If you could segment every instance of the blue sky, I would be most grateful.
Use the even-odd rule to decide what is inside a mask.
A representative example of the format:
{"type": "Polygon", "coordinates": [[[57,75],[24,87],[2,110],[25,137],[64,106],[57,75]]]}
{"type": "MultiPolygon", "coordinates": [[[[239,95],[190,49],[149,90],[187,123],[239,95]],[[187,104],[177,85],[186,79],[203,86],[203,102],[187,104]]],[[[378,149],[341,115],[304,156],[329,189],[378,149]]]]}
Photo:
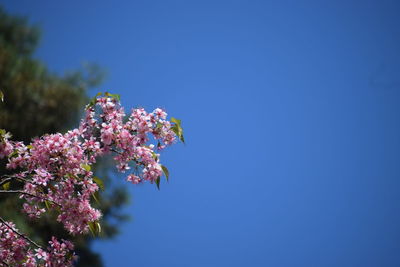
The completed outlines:
{"type": "Polygon", "coordinates": [[[131,187],[134,203],[126,210],[134,217],[133,221],[122,226],[122,235],[112,241],[95,243],[95,248],[102,253],[106,266],[193,267],[212,266],[271,266],[275,267],[298,266],[387,267],[400,265],[400,41],[400,4],[396,1],[99,1],[2,1],[3,5],[12,13],[27,15],[43,28],[43,39],[36,55],[59,73],[77,68],[82,61],[94,61],[109,69],[109,77],[99,90],[121,94],[123,105],[128,107],[143,106],[149,109],[164,107],[171,116],[182,118],[187,144],[168,149],[161,158],[171,173],[170,184],[162,184],[161,192],[151,185],[131,187]]]}

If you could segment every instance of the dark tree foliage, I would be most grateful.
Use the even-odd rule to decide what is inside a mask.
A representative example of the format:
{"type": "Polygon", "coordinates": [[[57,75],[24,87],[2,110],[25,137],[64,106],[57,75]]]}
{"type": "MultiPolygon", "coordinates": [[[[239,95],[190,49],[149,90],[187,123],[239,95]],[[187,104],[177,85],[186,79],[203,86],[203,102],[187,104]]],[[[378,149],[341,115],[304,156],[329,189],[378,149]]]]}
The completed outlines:
{"type": "MultiPolygon", "coordinates": [[[[0,104],[0,129],[5,129],[13,134],[13,139],[28,142],[33,138],[48,133],[62,132],[78,124],[84,105],[88,103],[87,90],[99,84],[104,76],[101,70],[95,65],[87,65],[83,70],[72,72],[66,75],[62,76],[49,72],[45,65],[32,56],[39,41],[40,33],[38,28],[29,24],[27,18],[9,15],[0,6],[0,89],[4,94],[4,102],[0,104]]],[[[103,160],[96,165],[96,175],[102,178],[108,190],[99,193],[97,207],[103,211],[102,232],[101,237],[85,236],[70,237],[55,219],[54,214],[47,215],[38,220],[32,221],[21,212],[21,203],[17,197],[0,196],[0,215],[15,222],[20,230],[31,236],[37,241],[45,244],[53,235],[59,237],[71,240],[75,243],[79,260],[76,266],[102,266],[100,254],[91,251],[90,244],[95,238],[110,238],[118,234],[118,223],[127,219],[127,215],[121,214],[120,208],[128,202],[128,194],[122,186],[111,182],[110,174],[107,170],[110,160],[103,160]]],[[[0,175],[6,174],[5,162],[0,163],[0,175]]]]}

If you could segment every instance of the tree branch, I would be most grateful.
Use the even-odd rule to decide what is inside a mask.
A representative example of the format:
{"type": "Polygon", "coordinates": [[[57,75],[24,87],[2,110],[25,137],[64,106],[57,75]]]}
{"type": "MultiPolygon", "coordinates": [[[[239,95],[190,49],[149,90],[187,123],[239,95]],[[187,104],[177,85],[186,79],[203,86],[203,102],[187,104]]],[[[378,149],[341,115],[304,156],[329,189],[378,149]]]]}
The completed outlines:
{"type": "Polygon", "coordinates": [[[12,227],[1,217],[0,218],[0,222],[4,224],[6,226],[12,231],[19,236],[32,244],[38,248],[42,248],[42,247],[32,240],[23,234],[20,233],[12,227]]]}
{"type": "Polygon", "coordinates": [[[109,150],[118,154],[122,155],[122,152],[119,151],[113,148],[112,148],[109,150]]]}
{"type": "Polygon", "coordinates": [[[3,193],[9,193],[22,194],[37,198],[48,201],[52,203],[61,207],[61,204],[58,203],[52,200],[48,199],[44,197],[33,194],[19,190],[0,190],[0,194],[3,193]]]}
{"type": "Polygon", "coordinates": [[[0,186],[13,179],[22,181],[23,182],[35,184],[31,181],[21,177],[15,176],[13,176],[5,175],[1,177],[1,179],[5,179],[4,180],[0,182],[0,186]]]}

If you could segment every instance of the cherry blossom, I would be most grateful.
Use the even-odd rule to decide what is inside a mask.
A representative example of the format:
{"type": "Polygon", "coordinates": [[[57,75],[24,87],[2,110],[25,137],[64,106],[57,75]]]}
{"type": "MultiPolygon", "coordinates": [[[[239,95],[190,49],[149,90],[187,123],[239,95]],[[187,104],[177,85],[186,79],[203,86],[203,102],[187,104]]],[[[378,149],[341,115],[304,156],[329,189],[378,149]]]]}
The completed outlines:
{"type": "MultiPolygon", "coordinates": [[[[43,213],[53,209],[58,215],[57,219],[71,235],[84,234],[93,229],[100,230],[99,220],[102,216],[101,211],[90,206],[94,196],[99,189],[99,181],[94,179],[91,167],[99,157],[109,154],[114,154],[115,165],[118,171],[126,173],[126,180],[134,184],[138,184],[146,181],[160,185],[160,179],[164,172],[167,177],[169,172],[160,163],[160,151],[183,137],[180,121],[176,119],[166,120],[167,113],[159,107],[149,114],[142,108],[133,109],[127,116],[119,102],[119,97],[107,93],[103,96],[96,96],[85,110],[85,115],[78,127],[64,134],[58,133],[45,135],[35,139],[28,145],[15,141],[11,141],[11,135],[2,130],[0,132],[0,158],[8,158],[6,168],[15,172],[11,175],[0,179],[0,184],[5,190],[0,190],[1,193],[17,193],[24,201],[22,209],[30,218],[40,218],[43,213]],[[15,186],[19,185],[20,190],[6,190],[10,182],[15,186]]],[[[71,266],[74,258],[72,243],[63,240],[59,241],[53,237],[47,248],[40,247],[17,230],[12,222],[6,222],[0,216],[0,262],[6,265],[31,266],[71,266]],[[32,245],[37,245],[33,250],[32,245]]]]}

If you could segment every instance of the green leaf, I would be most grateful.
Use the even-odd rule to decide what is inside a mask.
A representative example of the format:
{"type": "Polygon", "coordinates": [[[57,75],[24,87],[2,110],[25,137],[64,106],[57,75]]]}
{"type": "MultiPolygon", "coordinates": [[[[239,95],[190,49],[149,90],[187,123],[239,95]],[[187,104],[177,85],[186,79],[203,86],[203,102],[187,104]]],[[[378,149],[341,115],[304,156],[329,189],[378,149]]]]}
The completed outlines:
{"type": "Polygon", "coordinates": [[[99,177],[95,176],[94,175],[93,180],[97,185],[98,185],[101,190],[104,190],[104,184],[103,182],[99,177]]]}
{"type": "Polygon", "coordinates": [[[185,140],[183,136],[183,130],[181,126],[181,120],[177,119],[172,117],[170,121],[176,124],[172,126],[171,129],[179,138],[184,144],[185,142],[185,140]]]}
{"type": "Polygon", "coordinates": [[[97,102],[97,98],[103,94],[102,92],[98,92],[92,99],[91,97],[91,100],[88,105],[90,107],[91,107],[95,106],[97,102]]]}
{"type": "Polygon", "coordinates": [[[7,156],[10,158],[17,157],[18,156],[18,152],[19,151],[15,150],[7,156]]]}
{"type": "Polygon", "coordinates": [[[9,190],[10,184],[10,182],[7,182],[3,184],[2,187],[4,190],[9,190]]]}
{"type": "Polygon", "coordinates": [[[93,222],[90,222],[88,223],[89,229],[93,236],[98,236],[100,234],[101,230],[101,226],[99,222],[97,221],[93,222]]]}
{"type": "Polygon", "coordinates": [[[181,125],[176,124],[175,125],[171,127],[171,129],[178,137],[184,144],[185,142],[183,134],[183,129],[179,126],[181,125]]]}
{"type": "Polygon", "coordinates": [[[178,137],[179,135],[179,129],[177,125],[175,125],[171,127],[171,129],[178,137]]]}
{"type": "Polygon", "coordinates": [[[91,166],[87,164],[81,164],[81,167],[87,171],[89,171],[87,172],[91,171],[91,166]]]}
{"type": "Polygon", "coordinates": [[[99,198],[99,194],[98,191],[97,191],[93,193],[92,196],[96,203],[99,204],[100,204],[99,198]]]}
{"type": "Polygon", "coordinates": [[[50,201],[46,200],[44,202],[47,209],[48,210],[50,210],[51,207],[49,202],[50,201]]]}
{"type": "Polygon", "coordinates": [[[157,186],[158,190],[160,190],[160,180],[161,180],[159,176],[155,181],[155,182],[157,186]]]}
{"type": "Polygon", "coordinates": [[[171,117],[171,122],[172,122],[180,126],[181,124],[181,120],[177,119],[173,117],[171,117]]]}
{"type": "Polygon", "coordinates": [[[93,97],[90,101],[88,105],[88,107],[92,107],[95,106],[95,105],[97,101],[97,96],[93,97]]]}
{"type": "Polygon", "coordinates": [[[0,98],[1,102],[4,102],[4,95],[2,91],[0,91],[0,98]]]}
{"type": "Polygon", "coordinates": [[[158,157],[156,153],[152,151],[152,153],[151,151],[153,159],[157,161],[158,159],[158,157]]]}
{"type": "Polygon", "coordinates": [[[166,179],[168,182],[169,178],[169,172],[166,166],[162,165],[161,166],[162,170],[165,176],[166,176],[166,179]]]}
{"type": "Polygon", "coordinates": [[[111,94],[107,92],[104,94],[104,95],[108,97],[110,97],[116,99],[118,101],[120,101],[120,95],[116,94],[111,94]]]}
{"type": "Polygon", "coordinates": [[[94,222],[90,222],[88,223],[89,229],[90,231],[93,236],[96,236],[95,231],[95,229],[94,222]]]}
{"type": "Polygon", "coordinates": [[[99,221],[95,222],[96,229],[99,234],[101,233],[101,226],[99,222],[97,222],[99,221]]]}

